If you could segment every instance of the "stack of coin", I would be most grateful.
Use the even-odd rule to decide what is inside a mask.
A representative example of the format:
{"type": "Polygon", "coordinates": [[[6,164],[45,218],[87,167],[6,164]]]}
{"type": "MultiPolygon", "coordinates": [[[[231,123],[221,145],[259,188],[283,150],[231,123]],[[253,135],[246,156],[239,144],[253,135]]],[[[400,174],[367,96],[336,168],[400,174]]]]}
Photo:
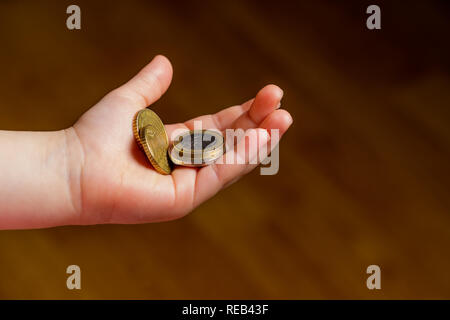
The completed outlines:
{"type": "Polygon", "coordinates": [[[169,142],[164,125],[159,117],[150,109],[146,108],[138,112],[135,117],[133,124],[133,129],[135,138],[139,145],[143,150],[156,171],[162,174],[171,174],[171,168],[168,157],[167,152],[169,146],[169,142]]]}
{"type": "Polygon", "coordinates": [[[169,142],[164,125],[159,117],[151,110],[147,108],[138,112],[135,117],[133,123],[133,130],[135,138],[139,146],[144,152],[156,171],[162,174],[170,174],[172,170],[170,161],[177,165],[193,167],[199,167],[211,164],[217,160],[225,151],[225,145],[223,136],[220,132],[212,130],[207,130],[187,131],[181,134],[174,139],[174,143],[169,147],[169,142]]]}
{"type": "Polygon", "coordinates": [[[208,165],[216,161],[224,152],[225,145],[223,137],[221,133],[213,130],[196,130],[198,131],[191,130],[176,137],[172,145],[169,149],[169,156],[173,163],[184,166],[197,167],[208,165]]]}

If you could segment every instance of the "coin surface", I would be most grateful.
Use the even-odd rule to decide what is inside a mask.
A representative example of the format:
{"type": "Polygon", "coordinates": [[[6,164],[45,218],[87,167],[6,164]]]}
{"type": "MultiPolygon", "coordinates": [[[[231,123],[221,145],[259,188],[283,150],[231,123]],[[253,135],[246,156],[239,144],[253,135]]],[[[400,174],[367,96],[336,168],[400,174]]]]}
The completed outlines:
{"type": "Polygon", "coordinates": [[[168,157],[168,151],[169,143],[166,131],[164,125],[159,117],[150,109],[148,108],[141,110],[137,113],[133,122],[133,130],[136,141],[140,147],[145,153],[147,157],[156,171],[162,174],[171,174],[171,169],[168,157]]]}
{"type": "Polygon", "coordinates": [[[169,148],[169,156],[174,164],[193,167],[199,167],[208,165],[214,163],[217,159],[221,157],[225,150],[224,138],[220,132],[212,130],[198,130],[196,131],[192,130],[181,134],[174,139],[174,143],[169,148]]]}

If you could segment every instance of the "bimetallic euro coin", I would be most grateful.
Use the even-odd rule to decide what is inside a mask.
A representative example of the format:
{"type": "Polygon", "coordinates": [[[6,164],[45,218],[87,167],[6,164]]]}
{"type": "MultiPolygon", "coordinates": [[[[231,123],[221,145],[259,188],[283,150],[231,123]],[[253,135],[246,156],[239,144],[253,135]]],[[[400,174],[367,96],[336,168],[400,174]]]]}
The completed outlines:
{"type": "Polygon", "coordinates": [[[159,117],[150,109],[146,108],[138,112],[135,117],[133,125],[133,130],[135,138],[138,144],[143,150],[156,171],[162,174],[171,174],[171,169],[167,154],[169,143],[166,131],[164,125],[159,117]]]}
{"type": "Polygon", "coordinates": [[[200,130],[196,131],[192,130],[182,134],[175,138],[173,143],[169,148],[169,156],[173,163],[179,165],[195,167],[199,167],[211,164],[221,157],[225,151],[224,138],[220,132],[211,130],[200,130]]]}

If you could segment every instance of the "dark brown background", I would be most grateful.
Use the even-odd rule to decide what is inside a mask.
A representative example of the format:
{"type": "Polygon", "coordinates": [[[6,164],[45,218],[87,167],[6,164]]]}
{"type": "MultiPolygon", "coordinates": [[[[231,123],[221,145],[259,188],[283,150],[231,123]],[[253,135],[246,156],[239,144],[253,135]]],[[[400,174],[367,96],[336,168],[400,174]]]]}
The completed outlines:
{"type": "Polygon", "coordinates": [[[377,2],[382,9],[382,30],[369,31],[365,25],[367,2],[349,1],[248,2],[210,1],[177,2],[117,1],[0,1],[0,128],[12,130],[57,130],[68,126],[107,92],[127,80],[157,53],[167,54],[175,67],[173,85],[155,108],[165,122],[177,122],[247,100],[266,83],[276,83],[284,89],[283,107],[292,113],[295,123],[282,142],[280,172],[274,176],[260,176],[256,171],[205,204],[183,220],[168,223],[127,226],[66,227],[43,230],[0,232],[0,298],[391,298],[450,298],[450,148],[449,5],[445,1],[377,2]],[[78,3],[82,12],[82,31],[68,31],[65,25],[67,5],[78,3]],[[82,268],[82,291],[67,291],[65,268],[72,263],[82,268]],[[382,291],[366,289],[366,267],[372,263],[382,267],[382,291]]]}

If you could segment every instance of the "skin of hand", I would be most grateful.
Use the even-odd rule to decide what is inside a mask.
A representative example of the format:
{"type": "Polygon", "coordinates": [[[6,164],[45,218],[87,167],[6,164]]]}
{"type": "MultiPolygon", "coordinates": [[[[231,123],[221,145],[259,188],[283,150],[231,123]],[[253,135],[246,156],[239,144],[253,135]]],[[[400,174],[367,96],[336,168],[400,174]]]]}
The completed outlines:
{"type": "MultiPolygon", "coordinates": [[[[120,87],[112,91],[88,111],[70,128],[54,132],[22,132],[0,131],[0,146],[3,150],[0,155],[0,229],[24,229],[50,227],[64,225],[81,225],[114,223],[123,224],[165,221],[182,217],[225,187],[234,182],[258,165],[248,163],[255,153],[244,148],[245,141],[240,141],[233,152],[247,162],[243,164],[215,164],[201,168],[176,167],[170,175],[161,175],[155,171],[137,145],[132,132],[132,120],[137,112],[158,100],[169,87],[172,77],[172,66],[166,57],[158,55],[132,79],[120,87]]],[[[270,142],[270,129],[279,129],[280,138],[292,123],[292,118],[288,112],[279,108],[283,92],[276,85],[267,85],[257,93],[256,97],[242,104],[227,108],[215,114],[202,116],[183,123],[165,125],[169,138],[175,129],[184,128],[193,129],[194,120],[201,120],[203,128],[223,130],[229,128],[241,128],[245,130],[256,130],[258,137],[258,149],[270,142]]]]}

